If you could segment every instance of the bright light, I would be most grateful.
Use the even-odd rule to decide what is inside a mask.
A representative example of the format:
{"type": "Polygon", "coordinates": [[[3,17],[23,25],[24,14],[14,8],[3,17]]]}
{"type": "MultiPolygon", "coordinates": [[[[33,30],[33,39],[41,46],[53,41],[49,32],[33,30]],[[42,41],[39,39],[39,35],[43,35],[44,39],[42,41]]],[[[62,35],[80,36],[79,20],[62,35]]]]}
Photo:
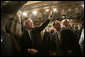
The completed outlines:
{"type": "Polygon", "coordinates": [[[65,17],[66,16],[62,16],[63,20],[65,17]]]}
{"type": "Polygon", "coordinates": [[[44,10],[47,12],[50,10],[48,9],[44,10]]]}
{"type": "Polygon", "coordinates": [[[57,11],[56,7],[55,9],[54,7],[53,11],[57,11]]]}
{"type": "Polygon", "coordinates": [[[38,12],[36,11],[31,12],[35,15],[37,15],[38,12]]]}
{"type": "Polygon", "coordinates": [[[62,9],[62,12],[64,12],[64,9],[62,9]]]}
{"type": "Polygon", "coordinates": [[[23,12],[22,14],[23,16],[27,16],[27,12],[23,12]]]}
{"type": "Polygon", "coordinates": [[[1,43],[3,41],[1,38],[1,43]]]}
{"type": "Polygon", "coordinates": [[[82,4],[82,7],[84,7],[84,4],[82,4]]]}
{"type": "Polygon", "coordinates": [[[71,11],[71,9],[68,9],[68,11],[71,11]]]}

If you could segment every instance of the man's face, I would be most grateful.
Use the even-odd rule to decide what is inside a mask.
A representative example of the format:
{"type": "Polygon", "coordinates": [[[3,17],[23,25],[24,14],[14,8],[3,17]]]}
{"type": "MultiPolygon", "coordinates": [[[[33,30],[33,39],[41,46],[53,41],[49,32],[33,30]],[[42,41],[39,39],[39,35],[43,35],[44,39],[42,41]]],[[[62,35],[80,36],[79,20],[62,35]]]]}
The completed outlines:
{"type": "Polygon", "coordinates": [[[64,24],[66,27],[69,26],[69,22],[66,20],[65,19],[64,24]]]}
{"type": "Polygon", "coordinates": [[[56,30],[60,30],[61,28],[61,24],[59,23],[55,23],[55,26],[54,26],[56,30]]]}
{"type": "Polygon", "coordinates": [[[27,20],[26,27],[28,30],[32,30],[30,29],[34,28],[34,24],[32,20],[30,18],[29,20],[27,20]]]}

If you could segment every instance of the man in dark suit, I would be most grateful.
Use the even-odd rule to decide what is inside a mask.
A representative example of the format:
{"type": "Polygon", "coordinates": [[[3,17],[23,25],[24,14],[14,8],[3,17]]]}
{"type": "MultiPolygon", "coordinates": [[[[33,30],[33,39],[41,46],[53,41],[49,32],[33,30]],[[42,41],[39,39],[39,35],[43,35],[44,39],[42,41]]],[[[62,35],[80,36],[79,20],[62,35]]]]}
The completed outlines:
{"type": "Polygon", "coordinates": [[[62,23],[64,27],[61,29],[61,33],[62,45],[62,50],[64,54],[64,56],[79,56],[80,54],[80,47],[76,39],[76,37],[73,32],[69,26],[69,22],[66,18],[65,20],[62,20],[62,23]]]}
{"type": "Polygon", "coordinates": [[[53,39],[52,44],[53,46],[52,47],[56,54],[56,56],[62,56],[60,52],[61,40],[60,34],[61,26],[60,21],[56,20],[53,24],[53,26],[55,29],[54,33],[52,33],[52,41],[53,39]]]}
{"type": "Polygon", "coordinates": [[[21,43],[20,47],[21,45],[21,49],[24,55],[36,55],[40,56],[43,55],[44,51],[43,50],[43,45],[41,37],[41,32],[46,26],[50,21],[52,19],[52,15],[39,27],[34,27],[34,23],[33,22],[30,18],[28,19],[27,20],[25,24],[26,29],[23,34],[21,40],[20,45],[21,43]]]}

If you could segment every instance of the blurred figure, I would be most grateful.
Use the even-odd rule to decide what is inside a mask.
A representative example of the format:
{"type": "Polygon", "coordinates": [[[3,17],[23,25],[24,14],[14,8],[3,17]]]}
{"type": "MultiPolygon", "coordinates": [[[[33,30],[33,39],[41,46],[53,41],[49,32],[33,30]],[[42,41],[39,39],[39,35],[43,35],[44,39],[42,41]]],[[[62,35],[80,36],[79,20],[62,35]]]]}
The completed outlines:
{"type": "Polygon", "coordinates": [[[13,43],[11,38],[10,33],[2,31],[1,32],[1,56],[14,56],[15,55],[14,50],[14,48],[13,43]]]}
{"type": "Polygon", "coordinates": [[[5,31],[1,31],[1,56],[20,56],[21,54],[20,55],[20,50],[17,42],[14,36],[10,30],[10,26],[9,28],[8,23],[5,28],[5,31]]]}
{"type": "Polygon", "coordinates": [[[78,26],[75,26],[74,32],[78,39],[79,42],[80,34],[81,33],[80,30],[78,28],[78,26]]]}
{"type": "Polygon", "coordinates": [[[80,46],[81,48],[81,52],[84,57],[84,29],[82,29],[81,35],[79,41],[80,46]]]}
{"type": "Polygon", "coordinates": [[[62,45],[62,50],[65,56],[79,56],[81,54],[80,51],[80,47],[78,43],[77,39],[73,32],[69,27],[69,21],[67,19],[63,19],[65,20],[62,20],[62,23],[64,27],[61,29],[61,33],[62,45]]]}
{"type": "Polygon", "coordinates": [[[83,57],[84,55],[84,23],[83,21],[82,28],[83,28],[81,34],[79,41],[79,42],[81,49],[81,53],[83,57]]]}
{"type": "MultiPolygon", "coordinates": [[[[17,42],[14,36],[14,33],[15,29],[13,30],[14,29],[10,27],[14,27],[11,25],[14,23],[12,23],[14,20],[15,16],[17,12],[27,1],[9,1],[7,4],[2,6],[1,9],[1,30],[2,28],[1,35],[1,39],[2,37],[1,44],[1,56],[14,56],[18,55],[16,56],[20,55],[18,52],[18,48],[17,50],[18,47],[17,42]],[[10,21],[11,21],[11,22],[10,23],[10,21]],[[8,25],[8,23],[9,23],[9,24],[8,25]],[[13,31],[13,32],[12,33],[12,31],[13,31]]],[[[5,2],[7,1],[2,1],[5,2]]]]}

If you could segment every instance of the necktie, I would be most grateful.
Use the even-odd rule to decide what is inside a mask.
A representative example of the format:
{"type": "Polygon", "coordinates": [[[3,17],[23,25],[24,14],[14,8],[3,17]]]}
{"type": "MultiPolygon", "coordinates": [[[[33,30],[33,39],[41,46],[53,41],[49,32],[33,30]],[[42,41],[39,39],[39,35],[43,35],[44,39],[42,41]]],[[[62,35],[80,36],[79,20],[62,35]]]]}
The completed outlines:
{"type": "Polygon", "coordinates": [[[31,38],[31,33],[29,32],[30,40],[31,38]]]}
{"type": "Polygon", "coordinates": [[[31,31],[29,32],[29,36],[33,44],[33,41],[31,31]]]}
{"type": "Polygon", "coordinates": [[[59,31],[58,36],[59,43],[61,46],[61,35],[59,31]]]}

